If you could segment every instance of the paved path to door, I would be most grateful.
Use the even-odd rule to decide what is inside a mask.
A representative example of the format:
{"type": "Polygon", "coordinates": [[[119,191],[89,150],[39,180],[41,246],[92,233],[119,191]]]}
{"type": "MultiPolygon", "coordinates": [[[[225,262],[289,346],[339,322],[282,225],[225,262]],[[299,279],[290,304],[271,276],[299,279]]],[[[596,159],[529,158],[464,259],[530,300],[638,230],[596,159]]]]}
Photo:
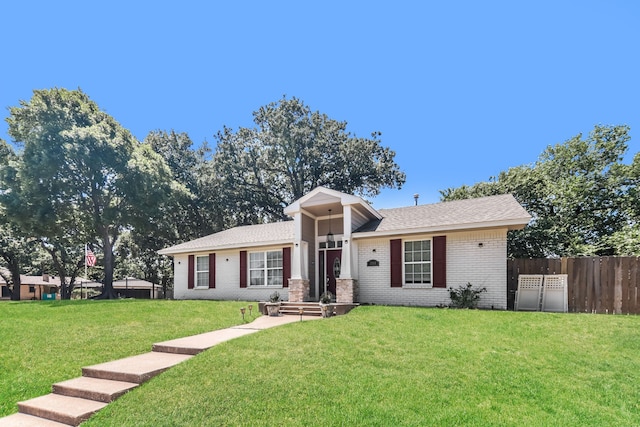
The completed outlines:
{"type": "Polygon", "coordinates": [[[154,344],[151,352],[114,361],[82,368],[83,376],[52,385],[52,393],[22,402],[18,403],[19,412],[0,419],[0,427],[53,427],[76,426],[117,398],[151,378],[209,348],[226,341],[266,329],[303,320],[316,320],[322,318],[315,316],[298,316],[289,315],[276,317],[262,316],[249,323],[201,334],[154,344]]]}

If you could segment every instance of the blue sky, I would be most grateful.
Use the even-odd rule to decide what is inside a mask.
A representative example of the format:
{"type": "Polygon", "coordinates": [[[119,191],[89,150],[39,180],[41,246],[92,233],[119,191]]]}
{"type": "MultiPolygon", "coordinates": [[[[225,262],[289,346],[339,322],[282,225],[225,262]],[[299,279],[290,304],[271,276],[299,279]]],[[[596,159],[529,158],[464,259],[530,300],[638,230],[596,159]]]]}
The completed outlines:
{"type": "MultiPolygon", "coordinates": [[[[285,95],[301,98],[306,104],[332,118],[347,121],[350,133],[363,137],[380,130],[383,144],[397,151],[396,161],[408,176],[402,190],[386,189],[372,201],[376,208],[412,205],[414,192],[420,194],[420,204],[439,201],[439,190],[482,181],[510,167],[534,162],[546,146],[562,142],[579,133],[587,134],[595,124],[631,126],[630,157],[640,150],[640,45],[640,2],[630,0],[588,1],[339,1],[174,1],[22,1],[3,3],[0,24],[3,46],[0,67],[0,104],[3,119],[8,116],[7,108],[31,97],[32,90],[53,87],[80,88],[141,141],[151,129],[186,131],[195,142],[215,143],[214,134],[223,127],[252,126],[252,111],[285,95]]],[[[0,138],[9,139],[5,120],[0,123],[0,138]]]]}

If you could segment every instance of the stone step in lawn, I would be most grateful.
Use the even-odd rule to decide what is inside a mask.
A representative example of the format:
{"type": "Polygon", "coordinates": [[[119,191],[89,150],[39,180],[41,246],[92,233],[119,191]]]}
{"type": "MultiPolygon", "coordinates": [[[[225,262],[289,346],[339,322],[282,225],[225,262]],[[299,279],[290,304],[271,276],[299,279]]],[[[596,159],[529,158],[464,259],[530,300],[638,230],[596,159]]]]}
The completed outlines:
{"type": "Polygon", "coordinates": [[[192,357],[191,355],[187,355],[155,352],[151,352],[122,359],[82,368],[83,376],[88,377],[141,384],[144,382],[177,364],[192,357]]]}
{"type": "Polygon", "coordinates": [[[219,330],[183,338],[157,343],[153,345],[153,351],[167,353],[180,354],[195,355],[220,343],[252,333],[258,332],[258,329],[236,328],[230,328],[219,330]]]}
{"type": "Polygon", "coordinates": [[[0,418],[0,427],[68,427],[70,424],[65,424],[30,415],[20,413],[16,413],[6,417],[0,418]]]}
{"type": "Polygon", "coordinates": [[[54,384],[52,388],[53,393],[73,397],[77,397],[108,403],[113,401],[130,390],[138,386],[137,383],[110,380],[97,378],[85,377],[81,377],[54,384]]]}
{"type": "Polygon", "coordinates": [[[93,414],[107,405],[107,403],[74,397],[65,396],[56,394],[49,394],[18,403],[18,408],[21,413],[43,418],[72,426],[77,426],[82,422],[86,420],[93,414]]]}

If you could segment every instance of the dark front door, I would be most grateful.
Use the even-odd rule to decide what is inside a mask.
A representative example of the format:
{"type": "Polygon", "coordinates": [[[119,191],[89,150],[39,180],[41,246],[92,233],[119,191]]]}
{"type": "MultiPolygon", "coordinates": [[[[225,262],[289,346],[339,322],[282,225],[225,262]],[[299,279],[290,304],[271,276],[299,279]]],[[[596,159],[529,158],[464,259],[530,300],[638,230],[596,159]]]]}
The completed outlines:
{"type": "Polygon", "coordinates": [[[329,250],[325,251],[326,257],[325,269],[327,290],[332,293],[335,298],[336,292],[336,278],[339,278],[340,274],[341,266],[341,249],[337,249],[335,250],[329,250]]]}

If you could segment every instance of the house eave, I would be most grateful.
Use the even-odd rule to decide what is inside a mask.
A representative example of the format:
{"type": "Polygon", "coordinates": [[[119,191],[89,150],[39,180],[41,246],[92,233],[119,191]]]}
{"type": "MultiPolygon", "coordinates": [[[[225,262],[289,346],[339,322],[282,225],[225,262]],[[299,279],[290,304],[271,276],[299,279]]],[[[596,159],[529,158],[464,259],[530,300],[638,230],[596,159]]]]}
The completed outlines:
{"type": "Polygon", "coordinates": [[[276,241],[269,241],[246,243],[238,243],[226,245],[218,245],[176,249],[169,248],[158,251],[159,254],[169,256],[186,254],[209,253],[219,251],[241,249],[245,249],[274,246],[289,246],[293,244],[293,240],[280,240],[276,241]]]}

